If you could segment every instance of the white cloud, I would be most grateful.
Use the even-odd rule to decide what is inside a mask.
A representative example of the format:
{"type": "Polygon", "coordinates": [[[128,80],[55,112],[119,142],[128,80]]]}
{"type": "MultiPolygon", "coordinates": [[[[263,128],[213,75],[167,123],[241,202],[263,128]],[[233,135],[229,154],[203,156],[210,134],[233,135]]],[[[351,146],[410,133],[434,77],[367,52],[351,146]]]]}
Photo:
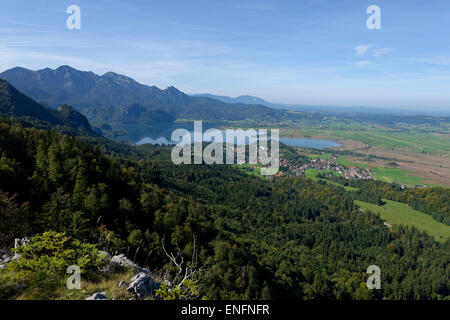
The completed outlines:
{"type": "Polygon", "coordinates": [[[355,47],[354,48],[355,52],[356,50],[356,54],[357,56],[361,56],[365,54],[366,54],[371,46],[372,45],[359,45],[355,47]]]}
{"type": "Polygon", "coordinates": [[[374,54],[374,56],[378,57],[385,54],[391,53],[393,51],[392,48],[391,48],[385,47],[387,48],[381,48],[375,49],[373,50],[374,54]]]}

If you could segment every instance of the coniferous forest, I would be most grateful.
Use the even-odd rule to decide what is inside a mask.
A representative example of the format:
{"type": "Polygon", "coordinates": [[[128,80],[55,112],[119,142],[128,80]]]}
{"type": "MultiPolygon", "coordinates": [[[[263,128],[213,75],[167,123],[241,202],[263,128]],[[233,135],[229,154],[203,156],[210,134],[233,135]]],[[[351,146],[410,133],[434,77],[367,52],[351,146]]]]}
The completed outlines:
{"type": "MultiPolygon", "coordinates": [[[[124,253],[139,265],[150,269],[176,274],[176,270],[165,252],[178,250],[185,257],[195,256],[204,268],[193,277],[197,298],[216,299],[450,299],[450,240],[441,243],[414,228],[400,227],[387,228],[379,217],[369,212],[361,212],[353,202],[355,195],[341,187],[312,181],[304,177],[280,177],[276,179],[266,179],[246,174],[229,165],[175,165],[170,162],[170,147],[145,145],[138,147],[90,137],[77,137],[52,130],[41,130],[4,117],[0,123],[0,245],[9,249],[16,238],[41,234],[31,246],[42,255],[58,248],[56,239],[60,239],[62,247],[71,249],[69,256],[84,262],[83,276],[96,278],[90,271],[91,250],[102,250],[113,254],[124,253]],[[371,265],[379,266],[382,273],[382,285],[380,290],[368,290],[366,269],[371,265]],[[55,239],[47,244],[48,237],[55,239]]],[[[31,250],[23,249],[22,256],[31,258],[15,266],[22,278],[16,279],[3,269],[0,273],[0,299],[14,298],[35,287],[28,295],[35,298],[59,298],[49,288],[59,287],[67,265],[58,265],[51,259],[40,263],[47,266],[46,277],[40,278],[32,261],[31,250]],[[13,286],[18,281],[25,283],[24,287],[13,286]]],[[[383,185],[359,186],[373,197],[368,202],[375,202],[382,196],[408,202],[409,193],[404,195],[399,191],[389,193],[383,185]]],[[[413,205],[424,211],[448,206],[448,198],[437,195],[427,208],[418,200],[413,205]]],[[[421,194],[415,194],[414,199],[421,199],[421,194]]]]}

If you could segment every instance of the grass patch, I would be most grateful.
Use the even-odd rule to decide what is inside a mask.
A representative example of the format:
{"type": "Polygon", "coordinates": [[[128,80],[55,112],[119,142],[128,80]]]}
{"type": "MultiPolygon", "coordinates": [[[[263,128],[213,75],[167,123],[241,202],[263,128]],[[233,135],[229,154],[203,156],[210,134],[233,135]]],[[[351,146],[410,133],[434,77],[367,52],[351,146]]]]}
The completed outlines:
{"type": "Polygon", "coordinates": [[[375,179],[386,182],[391,183],[402,183],[408,185],[419,185],[424,184],[423,178],[411,175],[404,171],[405,170],[390,168],[376,168],[372,170],[372,174],[375,179]]]}
{"type": "Polygon", "coordinates": [[[379,214],[381,218],[391,225],[400,225],[413,226],[420,230],[428,233],[429,235],[434,236],[437,241],[443,242],[450,237],[450,227],[435,220],[431,216],[413,209],[405,204],[384,199],[382,200],[387,203],[381,206],[356,200],[355,203],[364,210],[368,210],[376,214],[379,214]]]}
{"type": "Polygon", "coordinates": [[[57,285],[54,284],[48,287],[42,286],[34,288],[30,288],[14,298],[18,300],[34,300],[38,299],[57,300],[84,300],[88,297],[97,292],[105,292],[110,299],[119,300],[127,300],[134,297],[126,291],[127,286],[118,287],[119,284],[123,279],[128,285],[134,274],[130,271],[125,271],[118,273],[113,273],[97,281],[81,280],[81,289],[77,289],[69,290],[66,285],[65,278],[61,279],[57,285]]]}
{"type": "Polygon", "coordinates": [[[331,173],[335,174],[335,172],[334,171],[326,170],[321,170],[309,169],[305,171],[305,177],[314,181],[322,181],[330,185],[333,185],[338,186],[343,188],[347,191],[353,192],[359,190],[359,188],[352,187],[350,186],[345,186],[334,181],[328,180],[329,179],[321,178],[317,177],[318,174],[323,173],[331,173]]]}
{"type": "Polygon", "coordinates": [[[246,173],[246,174],[254,176],[263,177],[261,174],[261,170],[262,166],[260,163],[251,165],[248,163],[244,163],[246,164],[238,165],[236,164],[231,166],[236,168],[242,172],[246,173]]]}

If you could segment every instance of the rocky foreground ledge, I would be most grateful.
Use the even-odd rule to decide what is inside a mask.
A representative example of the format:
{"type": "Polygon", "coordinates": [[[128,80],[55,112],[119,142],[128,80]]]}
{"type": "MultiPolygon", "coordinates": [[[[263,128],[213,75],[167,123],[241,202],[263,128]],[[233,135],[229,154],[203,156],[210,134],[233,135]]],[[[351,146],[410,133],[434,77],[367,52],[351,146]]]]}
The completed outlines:
{"type": "MultiPolygon", "coordinates": [[[[161,283],[154,281],[152,273],[149,269],[141,267],[128,258],[123,254],[111,256],[107,251],[98,251],[99,256],[105,261],[105,267],[102,271],[117,272],[123,270],[132,270],[134,275],[128,285],[124,280],[119,283],[118,287],[123,287],[127,286],[126,291],[135,297],[133,299],[142,299],[154,296],[154,290],[158,289],[161,283]]],[[[0,250],[0,269],[5,268],[10,262],[21,258],[19,254],[4,250],[0,250]]],[[[87,300],[110,300],[106,293],[107,292],[97,292],[85,299],[87,300]]],[[[15,243],[14,248],[16,249],[21,246],[28,246],[30,239],[27,237],[19,239],[15,239],[15,243]]]]}

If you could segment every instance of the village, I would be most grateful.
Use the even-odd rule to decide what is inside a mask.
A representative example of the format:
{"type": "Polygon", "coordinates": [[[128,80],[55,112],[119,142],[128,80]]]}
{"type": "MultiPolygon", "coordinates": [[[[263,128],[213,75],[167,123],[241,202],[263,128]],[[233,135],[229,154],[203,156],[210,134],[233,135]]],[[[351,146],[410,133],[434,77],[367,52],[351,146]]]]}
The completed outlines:
{"type": "MultiPolygon", "coordinates": [[[[311,159],[306,163],[300,164],[294,161],[290,161],[286,159],[280,159],[280,171],[279,175],[300,176],[304,175],[307,170],[312,169],[320,171],[333,171],[337,174],[342,176],[347,179],[374,179],[369,168],[348,167],[341,165],[337,163],[337,157],[331,156],[327,159],[316,159],[318,158],[311,159]]],[[[328,174],[332,174],[331,172],[328,174]]]]}

